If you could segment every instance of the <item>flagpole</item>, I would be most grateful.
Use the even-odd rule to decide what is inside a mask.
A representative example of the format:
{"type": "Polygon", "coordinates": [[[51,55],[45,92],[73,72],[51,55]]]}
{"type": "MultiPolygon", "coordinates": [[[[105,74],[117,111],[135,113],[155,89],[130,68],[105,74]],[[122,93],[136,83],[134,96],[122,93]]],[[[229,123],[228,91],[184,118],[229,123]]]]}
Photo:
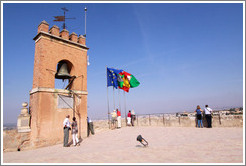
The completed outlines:
{"type": "Polygon", "coordinates": [[[84,10],[85,12],[85,32],[84,37],[86,37],[86,13],[87,9],[86,6],[84,10]]]}
{"type": "MultiPolygon", "coordinates": [[[[106,84],[107,88],[107,96],[108,110],[108,118],[109,130],[111,128],[110,119],[109,105],[109,101],[108,92],[108,87],[106,84]]],[[[106,71],[107,83],[108,85],[108,80],[107,71],[107,67],[106,65],[106,71]]]]}
{"type": "Polygon", "coordinates": [[[125,108],[125,118],[126,124],[127,126],[127,122],[126,111],[126,103],[125,90],[124,92],[124,96],[125,108]]]}
{"type": "Polygon", "coordinates": [[[119,102],[119,108],[122,113],[121,107],[120,100],[120,89],[118,89],[119,102]]]}
{"type": "Polygon", "coordinates": [[[113,95],[114,107],[114,111],[115,109],[115,96],[114,93],[115,95],[114,87],[113,85],[113,95]]]}

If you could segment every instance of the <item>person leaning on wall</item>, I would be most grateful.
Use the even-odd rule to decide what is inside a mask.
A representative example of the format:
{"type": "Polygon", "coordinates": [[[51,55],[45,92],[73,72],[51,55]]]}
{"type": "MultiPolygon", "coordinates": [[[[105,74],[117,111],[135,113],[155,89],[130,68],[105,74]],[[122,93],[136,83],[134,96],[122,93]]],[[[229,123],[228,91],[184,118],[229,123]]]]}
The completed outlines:
{"type": "Polygon", "coordinates": [[[131,115],[131,123],[133,127],[134,125],[134,121],[136,120],[136,116],[134,110],[132,108],[131,115]]]}
{"type": "Polygon", "coordinates": [[[212,109],[207,106],[209,105],[205,105],[204,112],[205,110],[205,116],[207,123],[208,127],[207,125],[208,128],[212,128],[212,114],[213,110],[212,109]]]}

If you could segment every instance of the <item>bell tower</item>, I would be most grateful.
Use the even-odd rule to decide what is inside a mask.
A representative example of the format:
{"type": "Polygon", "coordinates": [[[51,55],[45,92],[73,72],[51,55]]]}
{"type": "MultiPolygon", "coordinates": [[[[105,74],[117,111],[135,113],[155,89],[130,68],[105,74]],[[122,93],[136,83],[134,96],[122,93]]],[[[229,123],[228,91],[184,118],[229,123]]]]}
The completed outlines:
{"type": "Polygon", "coordinates": [[[49,30],[49,25],[46,21],[42,21],[39,25],[37,34],[33,39],[35,42],[35,55],[34,60],[33,83],[32,89],[30,92],[30,100],[31,128],[31,143],[35,146],[44,146],[63,142],[63,121],[67,115],[70,115],[70,122],[72,122],[72,117],[76,117],[79,129],[78,136],[82,138],[87,135],[87,88],[87,52],[89,48],[85,44],[85,37],[81,35],[79,37],[74,32],[69,35],[69,32],[64,28],[61,32],[58,26],[53,25],[49,30]],[[65,89],[55,89],[55,79],[68,79],[69,83],[65,89]]]}

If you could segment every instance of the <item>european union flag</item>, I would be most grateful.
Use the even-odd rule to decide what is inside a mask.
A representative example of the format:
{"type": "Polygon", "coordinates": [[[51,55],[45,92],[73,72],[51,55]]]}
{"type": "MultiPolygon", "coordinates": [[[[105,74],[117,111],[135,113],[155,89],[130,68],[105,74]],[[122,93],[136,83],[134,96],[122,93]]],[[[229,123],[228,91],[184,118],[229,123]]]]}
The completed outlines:
{"type": "Polygon", "coordinates": [[[110,86],[114,86],[117,90],[118,86],[118,83],[117,78],[119,73],[123,71],[124,70],[120,70],[112,68],[107,68],[107,87],[110,86]]]}

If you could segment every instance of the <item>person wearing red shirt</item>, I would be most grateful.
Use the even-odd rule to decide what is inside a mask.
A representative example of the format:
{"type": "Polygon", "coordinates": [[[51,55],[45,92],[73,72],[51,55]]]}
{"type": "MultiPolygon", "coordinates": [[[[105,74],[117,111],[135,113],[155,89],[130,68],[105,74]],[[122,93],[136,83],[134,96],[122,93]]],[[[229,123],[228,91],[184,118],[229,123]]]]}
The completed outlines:
{"type": "Polygon", "coordinates": [[[121,128],[121,112],[117,109],[116,108],[117,114],[117,125],[118,123],[117,128],[121,128]]]}
{"type": "Polygon", "coordinates": [[[131,111],[129,110],[127,117],[127,125],[130,126],[131,126],[131,111]]]}

